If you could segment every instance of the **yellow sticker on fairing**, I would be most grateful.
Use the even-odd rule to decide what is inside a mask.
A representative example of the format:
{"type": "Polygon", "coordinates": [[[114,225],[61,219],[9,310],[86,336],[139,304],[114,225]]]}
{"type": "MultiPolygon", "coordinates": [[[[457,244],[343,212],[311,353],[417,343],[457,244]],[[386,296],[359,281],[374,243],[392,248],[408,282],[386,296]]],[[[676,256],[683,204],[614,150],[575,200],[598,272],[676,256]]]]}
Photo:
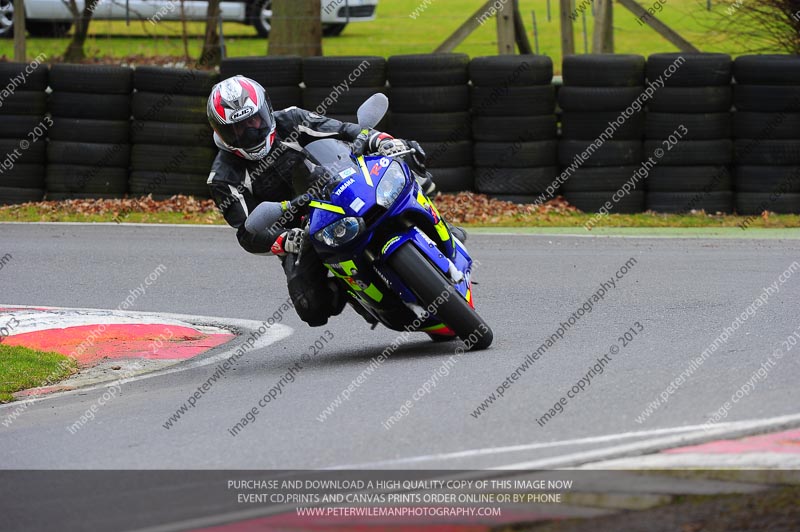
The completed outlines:
{"type": "Polygon", "coordinates": [[[416,199],[420,205],[431,210],[435,214],[435,218],[439,220],[435,225],[435,228],[441,240],[444,242],[450,239],[450,235],[445,223],[438,210],[434,204],[420,191],[419,191],[416,199]]]}
{"type": "Polygon", "coordinates": [[[374,185],[369,171],[367,168],[365,160],[363,156],[358,157],[358,162],[363,174],[366,181],[369,186],[374,187],[374,185]]]}
{"type": "Polygon", "coordinates": [[[345,214],[345,210],[338,206],[313,200],[309,204],[310,207],[324,210],[332,212],[339,214],[345,214]]]}
{"type": "Polygon", "coordinates": [[[353,276],[357,271],[356,264],[352,261],[347,261],[332,265],[326,264],[324,265],[337,277],[345,281],[354,292],[362,292],[375,301],[380,302],[384,296],[380,290],[372,283],[365,287],[363,282],[357,281],[353,276]],[[343,274],[338,271],[339,267],[344,272],[343,274]]]}

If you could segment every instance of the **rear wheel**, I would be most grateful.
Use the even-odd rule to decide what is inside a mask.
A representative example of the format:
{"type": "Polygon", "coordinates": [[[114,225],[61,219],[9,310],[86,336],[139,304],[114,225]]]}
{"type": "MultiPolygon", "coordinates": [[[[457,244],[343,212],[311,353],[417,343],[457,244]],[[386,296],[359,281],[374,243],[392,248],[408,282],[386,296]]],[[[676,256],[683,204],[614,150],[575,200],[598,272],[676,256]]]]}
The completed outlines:
{"type": "Polygon", "coordinates": [[[389,264],[426,308],[432,305],[436,308],[435,314],[451,329],[474,350],[488,349],[493,339],[493,331],[478,314],[455,289],[439,270],[434,267],[411,243],[406,243],[397,250],[389,260],[389,264]],[[436,305],[441,299],[446,299],[443,303],[436,305]]]}

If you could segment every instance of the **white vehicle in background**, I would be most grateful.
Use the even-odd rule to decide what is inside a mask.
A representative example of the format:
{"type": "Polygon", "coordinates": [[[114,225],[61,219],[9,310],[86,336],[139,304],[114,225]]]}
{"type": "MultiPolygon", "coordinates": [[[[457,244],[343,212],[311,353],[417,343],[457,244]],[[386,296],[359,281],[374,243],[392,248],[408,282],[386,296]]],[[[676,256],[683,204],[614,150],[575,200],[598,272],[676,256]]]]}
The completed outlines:
{"type": "MultiPolygon", "coordinates": [[[[181,0],[109,0],[98,0],[92,16],[97,20],[125,20],[129,16],[132,21],[143,21],[155,24],[164,20],[181,21],[181,0]]],[[[26,26],[32,36],[62,36],[70,29],[73,19],[65,0],[25,0],[26,26]]],[[[340,35],[348,23],[375,20],[378,0],[321,0],[321,18],[324,36],[340,35]]],[[[221,0],[222,20],[253,25],[260,36],[267,38],[271,29],[272,0],[221,0]]],[[[14,0],[0,0],[0,37],[10,37],[13,33],[14,0]]],[[[207,0],[184,0],[182,7],[187,21],[205,21],[207,9],[207,0]]],[[[77,0],[78,9],[83,10],[84,0],[77,0]]]]}

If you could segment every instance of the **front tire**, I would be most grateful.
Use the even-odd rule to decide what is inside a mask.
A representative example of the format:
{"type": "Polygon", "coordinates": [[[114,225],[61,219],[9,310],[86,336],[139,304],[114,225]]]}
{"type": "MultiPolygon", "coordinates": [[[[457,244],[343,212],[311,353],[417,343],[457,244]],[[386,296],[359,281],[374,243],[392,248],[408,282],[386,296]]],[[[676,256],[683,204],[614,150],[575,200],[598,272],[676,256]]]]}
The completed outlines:
{"type": "Polygon", "coordinates": [[[328,37],[332,37],[341,35],[347,25],[346,23],[342,24],[329,24],[323,25],[322,30],[323,36],[328,37]]]}
{"type": "Polygon", "coordinates": [[[272,0],[256,0],[252,8],[251,20],[257,32],[260,37],[268,38],[271,31],[272,9],[272,0]]]}
{"type": "Polygon", "coordinates": [[[32,21],[26,22],[26,28],[32,37],[46,37],[51,38],[64,37],[69,31],[73,23],[64,22],[32,21]]]}
{"type": "Polygon", "coordinates": [[[14,7],[13,0],[0,0],[0,38],[12,38],[14,33],[13,22],[14,7]]]}
{"type": "Polygon", "coordinates": [[[413,244],[409,242],[400,247],[389,259],[389,264],[426,308],[442,297],[446,293],[450,293],[446,300],[436,307],[435,314],[464,341],[468,343],[471,350],[487,349],[493,341],[493,331],[437,268],[429,262],[413,244]]]}

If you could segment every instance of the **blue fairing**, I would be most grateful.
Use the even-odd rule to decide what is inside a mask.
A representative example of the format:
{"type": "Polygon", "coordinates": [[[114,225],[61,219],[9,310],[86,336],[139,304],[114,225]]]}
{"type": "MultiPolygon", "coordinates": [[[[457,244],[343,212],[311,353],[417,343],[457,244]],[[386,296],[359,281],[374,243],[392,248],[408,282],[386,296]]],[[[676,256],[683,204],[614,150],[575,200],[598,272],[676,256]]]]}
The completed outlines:
{"type": "Polygon", "coordinates": [[[386,260],[406,242],[411,242],[440,270],[448,276],[451,262],[459,272],[465,273],[464,278],[454,285],[457,291],[466,298],[469,287],[469,274],[471,270],[472,260],[462,245],[457,245],[455,261],[451,261],[441,253],[435,242],[424,233],[415,227],[411,227],[404,234],[398,235],[399,239],[390,244],[383,253],[380,269],[385,276],[397,282],[399,286],[403,286],[404,290],[411,298],[407,299],[404,294],[400,294],[405,301],[415,302],[417,300],[390,268],[386,267],[386,260]]]}
{"type": "MultiPolygon", "coordinates": [[[[450,234],[434,205],[420,190],[407,166],[399,160],[379,156],[337,161],[335,175],[326,198],[315,198],[311,205],[309,228],[312,245],[331,271],[350,287],[349,293],[388,327],[399,328],[403,324],[387,322],[395,321],[398,306],[407,312],[403,303],[420,305],[414,295],[388,265],[388,258],[405,243],[410,242],[440,270],[453,281],[458,292],[466,298],[469,287],[469,277],[472,261],[467,252],[450,234]],[[363,229],[354,239],[342,245],[330,247],[315,237],[322,230],[347,216],[363,220],[363,229]],[[402,189],[388,209],[379,205],[376,199],[376,190],[392,164],[399,164],[406,179],[402,189]]],[[[434,317],[423,326],[436,325],[438,320],[434,317]]],[[[396,170],[392,179],[397,180],[396,170]]]]}

